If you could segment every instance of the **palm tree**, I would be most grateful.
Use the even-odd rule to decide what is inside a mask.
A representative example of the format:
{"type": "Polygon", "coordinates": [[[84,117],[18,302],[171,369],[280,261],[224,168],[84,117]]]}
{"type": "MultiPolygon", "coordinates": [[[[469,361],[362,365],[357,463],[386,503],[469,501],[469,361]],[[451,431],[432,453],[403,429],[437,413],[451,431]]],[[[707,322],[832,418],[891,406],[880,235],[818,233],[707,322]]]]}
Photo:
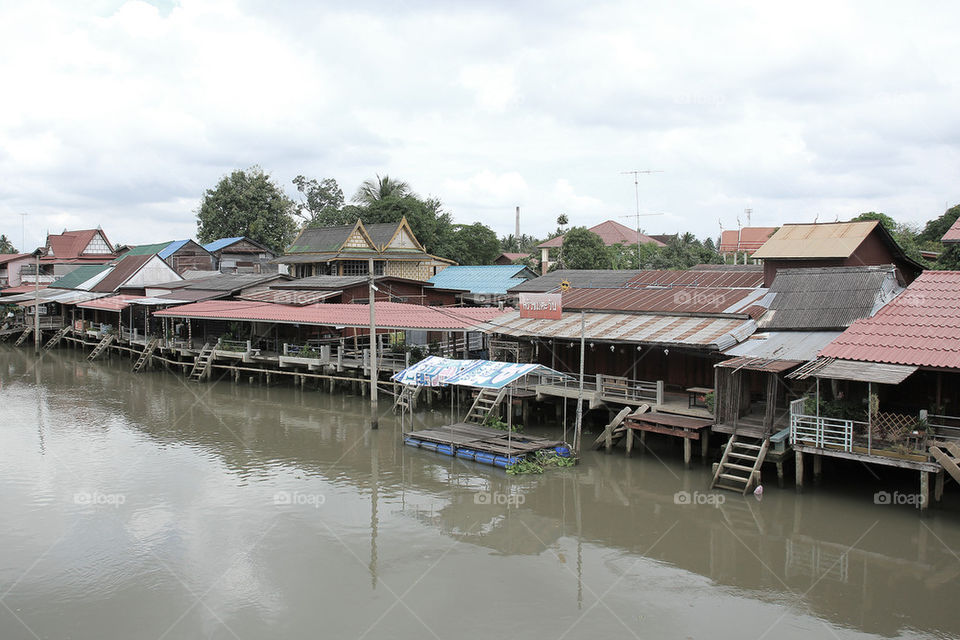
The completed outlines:
{"type": "Polygon", "coordinates": [[[412,191],[407,182],[390,179],[389,175],[380,176],[378,173],[375,179],[368,179],[362,183],[353,197],[352,201],[361,205],[370,205],[390,197],[402,198],[415,195],[412,191]]]}

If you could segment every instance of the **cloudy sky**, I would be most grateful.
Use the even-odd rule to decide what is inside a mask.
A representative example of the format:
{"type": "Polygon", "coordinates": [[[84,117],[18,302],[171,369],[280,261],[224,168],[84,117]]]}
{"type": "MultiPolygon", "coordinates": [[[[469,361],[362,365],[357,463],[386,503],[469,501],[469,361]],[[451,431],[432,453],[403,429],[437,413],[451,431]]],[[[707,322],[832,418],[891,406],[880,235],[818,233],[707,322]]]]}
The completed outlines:
{"type": "Polygon", "coordinates": [[[44,232],[101,225],[114,242],[136,243],[191,237],[201,193],[233,169],[259,164],[294,197],[293,177],[335,178],[349,197],[361,181],[379,172],[408,181],[419,194],[439,197],[459,222],[483,221],[501,233],[512,232],[514,206],[521,206],[523,232],[541,236],[564,211],[573,224],[592,225],[609,218],[635,225],[633,169],[663,171],[639,177],[640,205],[648,233],[691,231],[702,237],[736,226],[749,206],[754,225],[848,218],[862,211],[885,211],[901,221],[923,222],[959,201],[960,82],[960,5],[945,3],[755,3],[394,1],[342,3],[223,0],[59,2],[0,0],[0,230],[20,246],[23,220],[28,250],[42,243],[44,232]]]}

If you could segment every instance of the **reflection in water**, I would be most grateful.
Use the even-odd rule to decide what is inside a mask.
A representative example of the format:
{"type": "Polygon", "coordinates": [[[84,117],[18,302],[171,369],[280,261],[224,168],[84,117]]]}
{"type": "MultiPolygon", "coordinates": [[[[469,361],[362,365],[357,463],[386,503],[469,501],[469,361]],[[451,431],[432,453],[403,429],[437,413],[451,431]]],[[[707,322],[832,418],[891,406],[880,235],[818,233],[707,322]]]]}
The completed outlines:
{"type": "MultiPolygon", "coordinates": [[[[656,442],[655,454],[630,458],[589,453],[581,466],[518,479],[473,463],[402,447],[398,419],[386,413],[379,431],[370,431],[365,399],[307,389],[188,383],[166,373],[129,374],[127,362],[87,364],[70,351],[48,353],[37,367],[30,353],[4,347],[0,353],[0,507],[6,515],[0,548],[0,616],[0,637],[243,637],[485,637],[507,628],[511,635],[586,637],[773,637],[922,635],[947,636],[960,632],[960,622],[950,606],[960,594],[960,506],[954,501],[922,520],[910,509],[874,505],[871,482],[859,484],[856,474],[799,497],[791,490],[768,489],[762,502],[732,494],[699,502],[709,484],[708,467],[684,469],[671,442],[656,442]]],[[[440,423],[449,417],[449,406],[414,415],[418,428],[440,423]]]]}

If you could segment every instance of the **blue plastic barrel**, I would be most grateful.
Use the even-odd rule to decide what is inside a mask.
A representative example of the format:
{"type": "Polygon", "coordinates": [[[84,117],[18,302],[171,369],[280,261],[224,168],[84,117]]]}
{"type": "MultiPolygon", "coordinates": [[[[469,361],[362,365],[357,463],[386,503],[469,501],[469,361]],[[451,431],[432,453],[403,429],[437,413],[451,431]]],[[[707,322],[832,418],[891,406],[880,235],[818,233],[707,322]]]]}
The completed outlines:
{"type": "Polygon", "coordinates": [[[456,451],[456,457],[465,459],[470,460],[474,460],[477,453],[475,450],[461,448],[456,451]]]}
{"type": "Polygon", "coordinates": [[[568,447],[564,446],[558,446],[553,449],[559,456],[564,457],[570,457],[571,453],[568,447]]]}
{"type": "Polygon", "coordinates": [[[436,443],[425,441],[420,442],[420,448],[432,451],[436,451],[438,446],[436,443]]]}
{"type": "Polygon", "coordinates": [[[406,438],[405,443],[407,446],[418,447],[421,445],[421,441],[417,439],[413,438],[406,438]]]}
{"type": "Polygon", "coordinates": [[[475,456],[476,461],[484,464],[493,465],[496,456],[490,453],[484,452],[477,452],[475,456]]]}
{"type": "Polygon", "coordinates": [[[439,453],[450,456],[453,456],[454,454],[453,446],[448,444],[438,444],[436,447],[436,452],[439,453]]]}

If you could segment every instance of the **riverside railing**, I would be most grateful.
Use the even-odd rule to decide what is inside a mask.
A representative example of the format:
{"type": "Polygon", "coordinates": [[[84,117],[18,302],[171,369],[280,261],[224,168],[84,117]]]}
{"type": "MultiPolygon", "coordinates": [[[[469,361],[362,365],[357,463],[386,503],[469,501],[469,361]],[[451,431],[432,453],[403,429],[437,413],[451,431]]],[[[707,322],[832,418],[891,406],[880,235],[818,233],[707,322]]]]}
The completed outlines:
{"type": "Polygon", "coordinates": [[[802,398],[791,402],[790,409],[790,440],[792,444],[798,444],[814,446],[818,448],[826,448],[839,449],[845,452],[852,452],[853,442],[854,421],[807,414],[803,413],[806,400],[802,398]]]}

